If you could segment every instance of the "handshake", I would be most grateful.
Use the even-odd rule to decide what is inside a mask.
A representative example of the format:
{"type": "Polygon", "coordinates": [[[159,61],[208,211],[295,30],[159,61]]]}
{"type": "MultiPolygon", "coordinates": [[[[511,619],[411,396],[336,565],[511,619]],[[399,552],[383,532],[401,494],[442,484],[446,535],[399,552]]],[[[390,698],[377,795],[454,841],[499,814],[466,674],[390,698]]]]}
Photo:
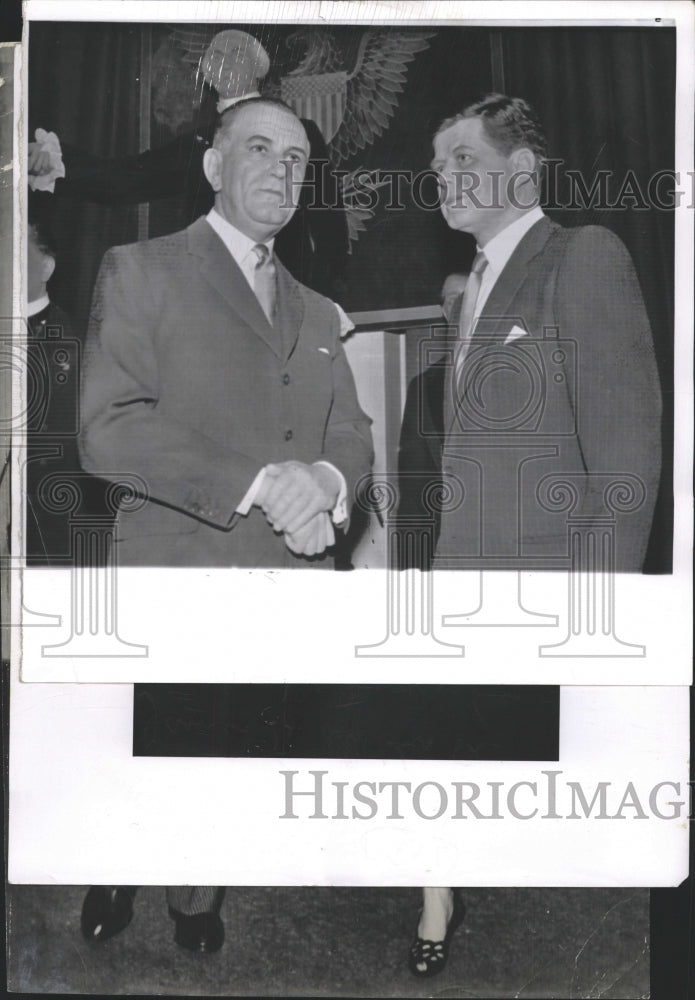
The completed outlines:
{"type": "Polygon", "coordinates": [[[336,542],[330,513],[335,508],[342,485],[339,474],[332,466],[320,463],[310,465],[295,461],[265,466],[265,474],[253,503],[263,510],[270,525],[278,532],[283,532],[287,546],[295,554],[307,556],[318,555],[336,542]]]}

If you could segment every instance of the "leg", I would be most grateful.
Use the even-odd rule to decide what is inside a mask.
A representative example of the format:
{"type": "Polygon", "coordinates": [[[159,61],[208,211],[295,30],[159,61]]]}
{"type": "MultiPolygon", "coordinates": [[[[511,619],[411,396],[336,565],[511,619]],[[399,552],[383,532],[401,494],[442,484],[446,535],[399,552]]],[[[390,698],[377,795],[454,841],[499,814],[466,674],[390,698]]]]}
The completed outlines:
{"type": "Polygon", "coordinates": [[[440,941],[444,939],[449,921],[453,912],[453,890],[449,888],[425,887],[423,891],[423,907],[418,927],[418,937],[432,941],[440,941]]]}
{"type": "Polygon", "coordinates": [[[451,939],[456,928],[462,922],[464,915],[464,908],[458,893],[450,888],[423,888],[423,907],[418,925],[416,937],[409,951],[409,969],[416,976],[425,977],[434,975],[442,971],[446,964],[451,939]]]}

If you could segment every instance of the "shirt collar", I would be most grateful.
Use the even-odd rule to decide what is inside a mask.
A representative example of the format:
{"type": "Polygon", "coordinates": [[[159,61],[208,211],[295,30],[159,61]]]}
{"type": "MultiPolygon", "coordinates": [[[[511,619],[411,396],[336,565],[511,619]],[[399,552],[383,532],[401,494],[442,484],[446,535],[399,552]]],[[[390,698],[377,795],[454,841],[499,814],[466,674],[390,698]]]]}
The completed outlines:
{"type": "MultiPolygon", "coordinates": [[[[258,245],[258,241],[252,240],[225,219],[213,207],[207,215],[207,220],[213,229],[220,237],[237,264],[241,266],[242,262],[246,259],[254,246],[258,245]]],[[[267,241],[262,241],[271,255],[273,251],[274,238],[267,241]]]]}
{"type": "Polygon", "coordinates": [[[46,293],[39,298],[28,303],[26,314],[28,318],[37,314],[47,308],[50,303],[49,297],[47,293],[46,293]]]}
{"type": "Polygon", "coordinates": [[[499,276],[518,245],[529,230],[545,216],[540,206],[536,206],[510,224],[487,243],[483,249],[489,268],[495,276],[499,276]]]}

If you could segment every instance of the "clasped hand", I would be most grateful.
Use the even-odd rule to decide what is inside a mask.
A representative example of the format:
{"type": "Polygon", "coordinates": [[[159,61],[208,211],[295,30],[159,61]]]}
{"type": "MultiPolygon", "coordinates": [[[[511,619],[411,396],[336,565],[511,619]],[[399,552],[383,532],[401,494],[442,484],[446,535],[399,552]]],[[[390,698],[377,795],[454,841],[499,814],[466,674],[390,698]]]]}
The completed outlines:
{"type": "Polygon", "coordinates": [[[326,466],[318,464],[312,465],[294,461],[267,465],[262,483],[255,503],[261,507],[274,530],[284,533],[287,546],[295,553],[309,556],[319,554],[334,543],[334,535],[329,513],[335,506],[340,488],[340,482],[335,472],[326,466]]]}

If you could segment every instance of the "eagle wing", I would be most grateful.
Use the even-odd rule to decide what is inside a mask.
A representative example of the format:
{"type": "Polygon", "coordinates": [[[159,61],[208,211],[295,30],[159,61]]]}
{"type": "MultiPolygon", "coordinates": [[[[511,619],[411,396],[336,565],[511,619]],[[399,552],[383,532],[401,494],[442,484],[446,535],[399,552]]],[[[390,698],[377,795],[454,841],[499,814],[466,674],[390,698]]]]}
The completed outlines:
{"type": "Polygon", "coordinates": [[[408,64],[413,61],[417,53],[425,49],[436,32],[424,30],[369,29],[363,35],[354,70],[349,74],[345,113],[342,122],[328,149],[334,166],[362,150],[383,134],[398,105],[398,96],[404,89],[408,64]]]}

